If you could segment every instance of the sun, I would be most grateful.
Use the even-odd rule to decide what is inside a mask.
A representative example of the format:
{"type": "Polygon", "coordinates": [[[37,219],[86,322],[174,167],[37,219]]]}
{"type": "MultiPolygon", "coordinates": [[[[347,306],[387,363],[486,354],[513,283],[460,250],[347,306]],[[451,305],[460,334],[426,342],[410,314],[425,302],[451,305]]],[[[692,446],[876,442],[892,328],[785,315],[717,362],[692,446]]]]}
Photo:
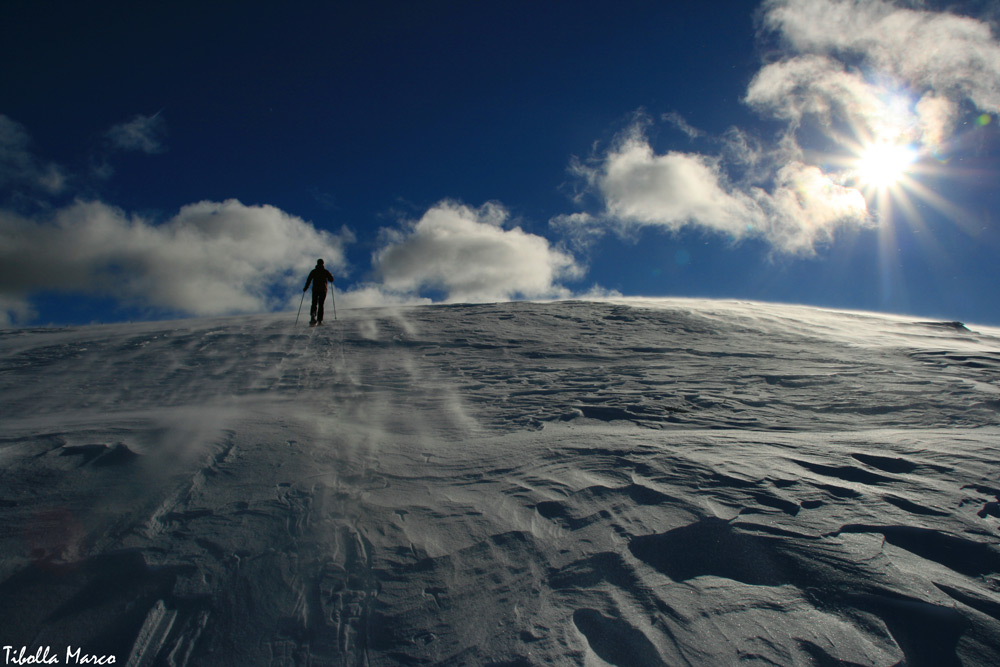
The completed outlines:
{"type": "Polygon", "coordinates": [[[918,157],[917,151],[910,144],[896,143],[889,141],[876,141],[864,147],[858,156],[856,164],[856,172],[859,182],[864,186],[880,189],[885,189],[893,187],[906,177],[911,167],[918,157]]]}

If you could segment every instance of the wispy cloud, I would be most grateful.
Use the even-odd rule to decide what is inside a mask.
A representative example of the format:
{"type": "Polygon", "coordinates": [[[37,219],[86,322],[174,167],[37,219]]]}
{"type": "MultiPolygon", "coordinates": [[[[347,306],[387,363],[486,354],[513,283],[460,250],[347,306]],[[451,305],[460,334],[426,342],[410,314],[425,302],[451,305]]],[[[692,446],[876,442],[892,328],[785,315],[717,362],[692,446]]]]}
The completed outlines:
{"type": "Polygon", "coordinates": [[[111,297],[125,304],[155,311],[205,315],[272,310],[286,306],[289,290],[300,290],[305,270],[321,256],[334,271],[344,266],[344,246],[354,239],[347,229],[336,235],[316,229],[312,224],[271,206],[247,206],[235,200],[220,202],[205,201],[183,207],[175,216],[159,225],[99,202],[77,203],[59,210],[43,221],[0,210],[0,304],[5,322],[22,321],[31,313],[31,296],[39,291],[50,290],[111,297]]]}
{"type": "Polygon", "coordinates": [[[0,188],[15,190],[25,189],[43,194],[57,194],[63,191],[66,186],[67,178],[65,171],[54,163],[47,163],[37,158],[31,151],[31,139],[26,129],[21,124],[6,116],[0,114],[0,188]]]}
{"type": "Polygon", "coordinates": [[[140,114],[125,122],[113,126],[107,131],[106,136],[114,148],[125,151],[136,151],[149,154],[163,153],[164,147],[162,142],[165,131],[165,122],[160,112],[149,116],[140,114]]]}
{"type": "MultiPolygon", "coordinates": [[[[671,151],[658,155],[645,136],[642,118],[620,135],[613,144],[584,162],[574,161],[572,170],[599,201],[601,209],[556,218],[552,222],[578,238],[610,229],[622,233],[636,226],[653,226],[672,231],[694,226],[736,240],[751,236],[766,239],[779,252],[811,255],[817,245],[831,240],[841,226],[869,225],[875,223],[850,160],[851,152],[877,140],[912,144],[919,155],[929,155],[951,138],[963,109],[992,113],[1000,112],[1000,45],[987,22],[948,13],[903,7],[883,0],[769,0],[763,4],[761,39],[775,37],[780,51],[756,73],[744,96],[745,105],[767,119],[782,121],[785,127],[770,141],[735,127],[721,139],[723,148],[718,155],[671,151]]],[[[674,113],[660,117],[696,139],[698,133],[674,113]]]]}
{"type": "Polygon", "coordinates": [[[418,221],[405,223],[403,228],[384,231],[384,245],[375,253],[373,260],[385,290],[401,293],[417,293],[424,289],[443,290],[448,301],[481,301],[504,300],[516,297],[536,298],[568,295],[568,291],[557,283],[560,279],[580,276],[581,270],[570,254],[555,248],[543,237],[528,233],[516,226],[510,227],[509,212],[499,204],[491,203],[475,208],[451,201],[443,201],[426,211],[418,221]]]}
{"type": "Polygon", "coordinates": [[[693,126],[678,112],[668,112],[661,115],[661,120],[672,124],[691,139],[695,139],[704,136],[704,132],[693,126]]]}

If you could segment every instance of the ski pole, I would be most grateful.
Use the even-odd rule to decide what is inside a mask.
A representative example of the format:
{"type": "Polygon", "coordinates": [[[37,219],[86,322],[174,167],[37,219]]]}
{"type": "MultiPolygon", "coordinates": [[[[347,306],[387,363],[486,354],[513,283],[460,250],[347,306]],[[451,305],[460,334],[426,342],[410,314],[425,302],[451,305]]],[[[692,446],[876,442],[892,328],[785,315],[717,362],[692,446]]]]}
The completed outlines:
{"type": "Polygon", "coordinates": [[[304,289],[302,296],[300,300],[300,304],[295,323],[296,327],[301,312],[302,304],[304,300],[305,291],[304,289]]]}
{"type": "Polygon", "coordinates": [[[335,290],[331,288],[331,295],[334,314],[335,320],[337,320],[336,308],[335,299],[335,290]]]}

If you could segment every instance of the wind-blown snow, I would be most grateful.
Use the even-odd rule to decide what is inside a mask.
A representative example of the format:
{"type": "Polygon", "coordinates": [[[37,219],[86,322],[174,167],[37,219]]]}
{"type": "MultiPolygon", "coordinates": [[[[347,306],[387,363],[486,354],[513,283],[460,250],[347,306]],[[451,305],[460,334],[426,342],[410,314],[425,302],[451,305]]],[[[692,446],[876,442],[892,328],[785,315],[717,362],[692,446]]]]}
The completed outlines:
{"type": "Polygon", "coordinates": [[[1000,663],[1000,428],[1000,329],[765,304],[680,300],[624,300],[353,310],[319,328],[295,327],[289,315],[0,332],[0,645],[64,654],[68,646],[136,665],[728,665],[994,665],[1000,663]]]}

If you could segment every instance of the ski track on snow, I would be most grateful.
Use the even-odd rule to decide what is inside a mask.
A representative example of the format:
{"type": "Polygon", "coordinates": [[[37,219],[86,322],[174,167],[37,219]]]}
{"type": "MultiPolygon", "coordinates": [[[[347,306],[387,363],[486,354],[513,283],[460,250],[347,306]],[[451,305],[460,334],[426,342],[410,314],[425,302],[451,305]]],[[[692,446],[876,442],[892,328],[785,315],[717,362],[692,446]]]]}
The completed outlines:
{"type": "Polygon", "coordinates": [[[632,300],[615,302],[514,303],[349,311],[321,328],[293,327],[287,315],[0,332],[0,388],[4,426],[0,441],[0,640],[5,646],[80,646],[134,665],[535,665],[714,665],[727,664],[988,665],[1000,663],[1000,491],[997,416],[1000,409],[1000,329],[786,306],[690,300],[632,300]]]}

